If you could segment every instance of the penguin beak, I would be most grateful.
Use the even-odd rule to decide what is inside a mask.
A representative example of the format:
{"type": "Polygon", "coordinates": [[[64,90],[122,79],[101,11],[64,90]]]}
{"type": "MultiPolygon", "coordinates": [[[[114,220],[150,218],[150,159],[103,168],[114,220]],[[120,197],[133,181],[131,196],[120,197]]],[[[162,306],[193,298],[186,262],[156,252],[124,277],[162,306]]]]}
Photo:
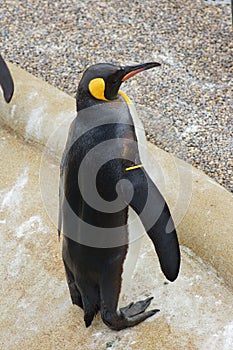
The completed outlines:
{"type": "Polygon", "coordinates": [[[161,64],[157,62],[148,62],[150,63],[139,64],[141,65],[130,66],[126,66],[121,68],[124,73],[124,75],[121,81],[123,82],[127,80],[137,74],[143,71],[156,67],[161,66],[161,64]]]}
{"type": "Polygon", "coordinates": [[[117,67],[117,69],[106,79],[105,84],[105,90],[104,94],[105,98],[109,100],[113,100],[117,98],[119,89],[122,83],[140,72],[156,67],[160,66],[161,64],[157,62],[150,62],[132,66],[123,66],[117,67]]]}

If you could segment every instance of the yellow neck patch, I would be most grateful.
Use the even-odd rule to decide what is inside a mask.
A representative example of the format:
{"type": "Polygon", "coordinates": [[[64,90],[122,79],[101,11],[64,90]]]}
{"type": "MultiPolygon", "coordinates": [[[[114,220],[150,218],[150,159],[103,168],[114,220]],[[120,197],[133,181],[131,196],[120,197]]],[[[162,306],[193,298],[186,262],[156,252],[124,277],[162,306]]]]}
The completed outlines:
{"type": "Polygon", "coordinates": [[[90,92],[93,97],[99,100],[109,101],[105,98],[104,94],[105,88],[105,83],[104,79],[100,78],[96,78],[92,80],[91,80],[88,87],[90,92]]]}
{"type": "Polygon", "coordinates": [[[120,90],[119,89],[118,94],[122,96],[127,104],[130,104],[131,102],[130,98],[122,91],[120,90]]]}

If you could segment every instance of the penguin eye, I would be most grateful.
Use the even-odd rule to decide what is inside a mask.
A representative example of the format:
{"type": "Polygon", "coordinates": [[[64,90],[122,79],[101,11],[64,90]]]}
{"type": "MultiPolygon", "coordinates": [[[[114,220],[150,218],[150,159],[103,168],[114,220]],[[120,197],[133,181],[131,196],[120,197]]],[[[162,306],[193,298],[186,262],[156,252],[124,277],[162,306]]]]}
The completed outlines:
{"type": "Polygon", "coordinates": [[[119,70],[116,70],[110,77],[109,81],[114,85],[119,83],[119,77],[118,76],[119,70]]]}

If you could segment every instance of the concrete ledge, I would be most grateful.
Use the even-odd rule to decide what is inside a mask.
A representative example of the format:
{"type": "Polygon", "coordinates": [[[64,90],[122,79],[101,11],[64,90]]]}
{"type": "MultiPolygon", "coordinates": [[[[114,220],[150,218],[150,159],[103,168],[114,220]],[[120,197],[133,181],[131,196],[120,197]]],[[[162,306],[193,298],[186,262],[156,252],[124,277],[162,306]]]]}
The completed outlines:
{"type": "MultiPolygon", "coordinates": [[[[148,146],[151,159],[156,160],[150,164],[150,173],[166,198],[172,210],[175,220],[178,225],[178,231],[180,242],[191,249],[201,258],[212,265],[229,286],[233,287],[233,238],[232,234],[233,228],[232,214],[233,210],[233,203],[231,194],[203,173],[184,162],[159,149],[150,143],[148,146]]],[[[15,92],[11,102],[8,106],[0,96],[0,115],[1,121],[26,140],[44,147],[46,145],[60,157],[67,135],[69,124],[75,116],[75,100],[71,97],[10,63],[9,65],[15,84],[15,92]]]]}

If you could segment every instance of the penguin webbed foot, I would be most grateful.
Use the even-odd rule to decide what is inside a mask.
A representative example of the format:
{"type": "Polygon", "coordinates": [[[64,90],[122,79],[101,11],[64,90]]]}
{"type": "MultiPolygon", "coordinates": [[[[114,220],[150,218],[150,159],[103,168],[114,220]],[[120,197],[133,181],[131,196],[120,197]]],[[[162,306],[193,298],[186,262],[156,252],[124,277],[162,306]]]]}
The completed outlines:
{"type": "MultiPolygon", "coordinates": [[[[125,318],[129,317],[129,318],[140,314],[144,312],[147,309],[151,302],[153,298],[154,297],[150,297],[144,300],[140,301],[139,301],[135,303],[131,302],[128,306],[121,308],[120,307],[120,312],[125,318]]],[[[157,309],[154,309],[155,313],[159,311],[161,311],[157,309]]]]}
{"type": "Polygon", "coordinates": [[[107,326],[113,330],[119,331],[126,328],[135,326],[136,325],[142,322],[156,313],[160,311],[161,310],[155,309],[145,312],[145,311],[148,307],[150,304],[153,297],[151,297],[144,300],[136,302],[137,303],[131,303],[127,306],[120,309],[118,313],[103,313],[102,316],[103,321],[107,326]]]}

